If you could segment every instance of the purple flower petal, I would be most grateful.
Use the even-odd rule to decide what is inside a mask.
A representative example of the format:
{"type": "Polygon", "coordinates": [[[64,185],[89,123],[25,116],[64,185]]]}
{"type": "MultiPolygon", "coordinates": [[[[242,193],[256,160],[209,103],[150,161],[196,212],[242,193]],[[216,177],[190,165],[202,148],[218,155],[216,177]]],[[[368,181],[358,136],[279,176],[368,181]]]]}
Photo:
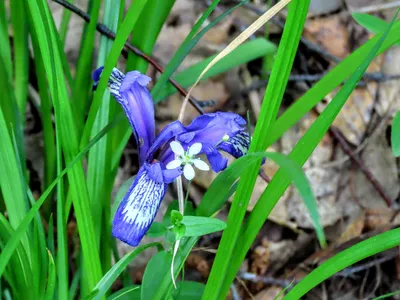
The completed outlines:
{"type": "Polygon", "coordinates": [[[169,145],[171,141],[175,139],[176,136],[186,131],[185,127],[178,121],[174,121],[166,126],[160,133],[157,137],[150,149],[149,149],[147,157],[147,161],[152,161],[156,152],[162,147],[164,147],[159,155],[161,161],[166,165],[171,159],[165,162],[163,158],[164,156],[164,152],[168,152],[166,155],[171,158],[171,152],[173,158],[173,153],[169,145]]]}
{"type": "Polygon", "coordinates": [[[236,158],[242,157],[243,156],[247,154],[249,148],[250,142],[250,138],[248,133],[244,131],[243,131],[231,137],[228,141],[220,143],[217,147],[218,150],[221,150],[230,154],[236,158]]]}
{"type": "MultiPolygon", "coordinates": [[[[120,103],[124,110],[132,128],[139,150],[139,161],[141,166],[145,161],[147,152],[155,140],[155,131],[154,108],[153,102],[150,94],[146,86],[151,80],[148,76],[144,75],[137,71],[129,72],[125,75],[114,67],[108,85],[111,93],[118,102],[120,103]]],[[[94,86],[96,86],[102,72],[102,68],[98,68],[93,74],[95,82],[94,86]]]]}
{"type": "MultiPolygon", "coordinates": [[[[186,150],[195,143],[208,144],[207,153],[204,148],[202,152],[206,153],[212,166],[213,170],[217,172],[225,168],[227,160],[220,155],[217,150],[218,145],[222,143],[222,140],[225,135],[232,137],[244,132],[246,123],[246,122],[243,118],[236,114],[227,112],[217,112],[215,113],[205,114],[194,119],[192,123],[186,127],[180,124],[180,130],[175,130],[169,137],[171,140],[176,138],[186,150]]],[[[163,139],[163,143],[158,143],[159,138],[157,138],[155,143],[164,145],[160,155],[160,160],[163,164],[167,164],[174,159],[174,155],[169,146],[168,148],[169,143],[166,143],[167,139],[163,139]]],[[[228,150],[227,152],[239,155],[239,152],[229,149],[228,145],[223,145],[221,149],[228,150]]]]}
{"type": "Polygon", "coordinates": [[[203,143],[202,151],[206,154],[209,161],[211,165],[212,170],[215,172],[219,172],[223,170],[227,167],[228,159],[222,156],[218,151],[213,145],[207,143],[203,143]]]}
{"type": "Polygon", "coordinates": [[[145,235],[154,219],[158,210],[162,199],[163,199],[167,189],[167,184],[162,181],[158,182],[151,178],[159,178],[159,176],[155,173],[162,170],[145,163],[141,168],[128,192],[120,204],[118,208],[113,221],[112,232],[113,236],[132,246],[137,246],[145,235]]]}

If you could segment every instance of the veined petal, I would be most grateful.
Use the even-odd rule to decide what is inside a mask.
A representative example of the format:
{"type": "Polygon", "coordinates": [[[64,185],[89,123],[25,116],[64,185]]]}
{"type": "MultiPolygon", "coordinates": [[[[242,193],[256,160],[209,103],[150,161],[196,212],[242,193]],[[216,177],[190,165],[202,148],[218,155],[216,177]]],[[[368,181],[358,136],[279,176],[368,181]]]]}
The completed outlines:
{"type": "Polygon", "coordinates": [[[175,141],[172,141],[170,144],[170,146],[172,150],[176,155],[182,156],[186,153],[185,152],[182,146],[179,142],[175,141]]]}
{"type": "Polygon", "coordinates": [[[230,154],[236,158],[242,157],[243,156],[247,154],[249,148],[250,142],[250,138],[248,133],[244,131],[243,131],[233,136],[227,141],[220,143],[217,147],[218,150],[221,150],[230,154]]]}
{"type": "Polygon", "coordinates": [[[112,232],[113,236],[132,246],[137,246],[140,242],[145,234],[148,230],[156,215],[162,199],[163,199],[167,189],[167,184],[163,182],[157,182],[151,179],[145,164],[141,168],[128,192],[122,201],[118,208],[113,221],[112,232]]]}
{"type": "Polygon", "coordinates": [[[190,181],[191,180],[194,178],[195,174],[194,168],[189,164],[186,164],[183,169],[183,173],[185,178],[190,181]]]}
{"type": "MultiPolygon", "coordinates": [[[[139,161],[141,166],[145,162],[146,156],[148,151],[155,139],[155,131],[154,108],[153,102],[150,94],[147,88],[147,85],[151,79],[137,71],[129,72],[125,75],[117,69],[114,68],[108,83],[108,86],[112,95],[120,103],[123,108],[132,128],[139,150],[139,161]]],[[[102,69],[98,68],[93,74],[95,82],[95,87],[100,77],[102,69]]]]}
{"type": "Polygon", "coordinates": [[[188,151],[188,155],[192,157],[200,153],[202,148],[202,144],[200,143],[195,143],[189,147],[188,151]]]}
{"type": "Polygon", "coordinates": [[[181,166],[182,162],[181,160],[176,159],[172,161],[167,164],[166,169],[175,169],[181,166]]]}
{"type": "Polygon", "coordinates": [[[206,171],[210,170],[210,168],[207,163],[206,163],[200,159],[193,159],[192,161],[195,167],[199,169],[199,170],[206,171]]]}

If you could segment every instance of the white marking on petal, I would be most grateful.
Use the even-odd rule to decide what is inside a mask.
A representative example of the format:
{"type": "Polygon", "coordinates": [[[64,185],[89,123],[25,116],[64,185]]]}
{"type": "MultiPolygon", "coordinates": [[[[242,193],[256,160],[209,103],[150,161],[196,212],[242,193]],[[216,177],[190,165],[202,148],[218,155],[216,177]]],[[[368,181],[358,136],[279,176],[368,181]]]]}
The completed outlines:
{"type": "Polygon", "coordinates": [[[191,157],[195,156],[195,155],[199,154],[202,148],[202,144],[200,143],[193,143],[195,144],[191,145],[188,151],[188,155],[191,157]]]}
{"type": "Polygon", "coordinates": [[[122,212],[123,217],[123,221],[129,224],[135,223],[136,229],[141,229],[147,227],[153,220],[159,205],[159,201],[162,199],[165,187],[163,183],[158,183],[152,180],[148,177],[147,173],[143,173],[137,184],[133,189],[128,199],[127,203],[122,212]]]}
{"type": "Polygon", "coordinates": [[[199,170],[206,171],[210,170],[209,165],[203,161],[199,159],[196,159],[192,160],[192,161],[195,167],[199,169],[199,170]]]}
{"type": "Polygon", "coordinates": [[[178,155],[181,156],[182,156],[186,153],[185,152],[182,146],[179,142],[175,141],[172,141],[170,144],[170,146],[173,152],[178,155]]]}
{"type": "Polygon", "coordinates": [[[195,174],[195,172],[193,168],[190,164],[186,164],[184,167],[183,172],[185,178],[190,181],[194,178],[195,174]]]}
{"type": "Polygon", "coordinates": [[[167,164],[166,168],[169,169],[175,169],[181,166],[182,162],[181,160],[177,159],[176,159],[172,161],[167,164]]]}

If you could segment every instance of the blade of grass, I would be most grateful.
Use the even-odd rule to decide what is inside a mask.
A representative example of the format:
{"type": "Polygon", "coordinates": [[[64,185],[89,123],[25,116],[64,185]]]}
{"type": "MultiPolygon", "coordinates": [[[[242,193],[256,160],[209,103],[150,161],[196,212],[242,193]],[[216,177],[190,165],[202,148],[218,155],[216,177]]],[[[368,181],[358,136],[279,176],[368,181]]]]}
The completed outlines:
{"type": "Polygon", "coordinates": [[[163,249],[162,245],[159,243],[150,243],[143,246],[139,247],[127,254],[120,260],[115,264],[113,266],[103,277],[98,283],[92,291],[98,290],[98,292],[94,298],[96,300],[100,299],[105,296],[107,292],[115,281],[134,259],[141,253],[147,249],[153,247],[157,247],[159,251],[163,249]]]}
{"type": "MultiPolygon", "coordinates": [[[[164,24],[176,0],[148,0],[132,32],[132,38],[131,43],[147,55],[151,55],[152,51],[162,27],[164,24]]],[[[138,70],[142,73],[146,73],[148,62],[142,58],[137,56],[130,52],[128,58],[126,69],[126,71],[138,70]]]]}
{"type": "Polygon", "coordinates": [[[46,292],[44,296],[44,300],[52,300],[54,297],[54,293],[56,281],[56,268],[54,262],[53,257],[50,251],[48,251],[49,263],[48,271],[47,282],[46,292]]]}
{"type": "MultiPolygon", "coordinates": [[[[281,41],[278,48],[276,59],[265,94],[263,103],[258,121],[250,147],[250,152],[264,151],[267,147],[266,132],[269,132],[270,126],[275,120],[290,73],[299,42],[307,13],[309,1],[294,0],[289,4],[288,15],[281,41]]],[[[206,287],[203,299],[216,299],[225,297],[230,287],[222,286],[226,274],[230,269],[231,259],[246,211],[247,206],[257,177],[260,160],[245,170],[241,177],[232,205],[227,222],[228,226],[224,232],[218,250],[206,287]]]]}
{"type": "MultiPolygon", "coordinates": [[[[104,220],[109,220],[111,201],[111,192],[114,180],[108,180],[108,174],[111,168],[112,149],[110,145],[110,139],[112,139],[112,135],[107,135],[90,150],[88,157],[88,163],[87,182],[89,194],[91,201],[91,208],[97,239],[97,246],[99,248],[103,272],[107,271],[111,265],[111,229],[108,223],[104,226],[104,220]]],[[[98,134],[105,125],[107,125],[111,118],[111,113],[115,110],[116,102],[110,99],[110,94],[107,90],[103,96],[99,111],[93,125],[92,136],[98,134]]],[[[104,0],[104,12],[103,23],[114,32],[117,29],[119,16],[119,3],[112,0],[104,0]]],[[[100,44],[97,67],[103,66],[112,46],[112,41],[103,35],[100,40],[100,44]]]]}
{"type": "MultiPolygon", "coordinates": [[[[58,35],[47,3],[43,0],[36,3],[29,2],[32,18],[35,24],[36,33],[39,39],[39,34],[44,35],[44,42],[40,39],[38,43],[44,59],[44,63],[52,94],[56,120],[56,130],[60,132],[61,143],[64,151],[66,162],[70,162],[79,151],[78,146],[78,134],[75,123],[75,119],[72,113],[71,104],[69,100],[60,56],[65,54],[59,52],[58,41],[58,35]],[[47,53],[48,57],[44,54],[47,53]]],[[[86,288],[90,289],[97,281],[101,276],[101,271],[99,257],[97,249],[92,247],[95,243],[95,238],[93,224],[91,216],[87,213],[90,209],[87,188],[85,182],[85,177],[82,165],[76,164],[68,174],[71,189],[69,189],[74,200],[74,205],[80,237],[83,252],[85,257],[84,261],[85,267],[85,277],[87,285],[82,287],[83,291],[86,288]]]]}
{"type": "Polygon", "coordinates": [[[29,74],[28,70],[29,68],[29,58],[28,35],[28,29],[26,21],[26,16],[25,1],[10,1],[11,16],[13,31],[14,65],[14,83],[15,97],[21,117],[22,124],[24,124],[25,112],[27,97],[29,74]]]}
{"type": "MultiPolygon", "coordinates": [[[[376,34],[380,34],[380,33],[384,32],[388,25],[389,24],[385,21],[379,18],[372,15],[361,13],[352,13],[352,17],[356,20],[358,24],[370,31],[376,34]]],[[[400,45],[400,42],[395,44],[400,45]]]]}
{"type": "Polygon", "coordinates": [[[399,158],[400,154],[400,111],[398,112],[397,112],[393,119],[392,125],[391,136],[392,151],[394,156],[399,158]]]}
{"type": "MultiPolygon", "coordinates": [[[[59,31],[60,40],[62,45],[65,45],[65,43],[68,31],[69,23],[71,18],[72,12],[69,10],[64,8],[61,22],[60,26],[59,31]]],[[[65,0],[72,4],[74,4],[75,0],[65,0]]]]}
{"type": "MultiPolygon", "coordinates": [[[[64,183],[61,177],[57,182],[57,247],[57,254],[56,258],[57,264],[57,276],[58,280],[57,289],[57,299],[62,300],[67,300],[68,298],[69,271],[68,262],[68,258],[67,229],[67,225],[65,221],[65,214],[64,205],[65,201],[64,192],[64,183]]],[[[62,155],[62,151],[60,141],[59,133],[57,131],[57,173],[62,175],[62,168],[63,164],[62,155]]]]}
{"type": "Polygon", "coordinates": [[[90,80],[91,82],[92,63],[96,30],[97,23],[100,12],[101,0],[91,0],[90,17],[91,15],[90,22],[83,34],[81,39],[82,43],[77,65],[75,78],[74,79],[74,85],[72,89],[72,96],[71,98],[74,104],[73,107],[78,128],[77,127],[79,133],[83,128],[83,122],[88,104],[89,94],[91,87],[90,80]]]}
{"type": "Polygon", "coordinates": [[[391,248],[395,247],[400,244],[400,229],[394,229],[370,238],[351,247],[342,251],[338,254],[324,262],[323,264],[318,267],[297,284],[284,298],[286,300],[299,299],[314,287],[337,272],[363,259],[391,248]]]}
{"type": "MultiPolygon", "coordinates": [[[[203,76],[202,80],[212,77],[225,72],[235,67],[249,62],[266,55],[276,53],[276,48],[275,44],[269,42],[262,38],[258,38],[242,44],[225,57],[222,59],[203,76]]],[[[193,84],[205,68],[217,55],[213,55],[190,67],[174,76],[174,78],[181,86],[186,88],[193,84]]],[[[167,84],[160,94],[159,98],[155,98],[156,103],[157,102],[178,91],[171,84],[167,84]]]]}
{"type": "MultiPolygon", "coordinates": [[[[28,210],[28,205],[23,180],[21,176],[23,172],[17,158],[18,153],[15,153],[11,135],[7,126],[3,108],[3,104],[0,108],[0,166],[1,164],[0,173],[0,186],[9,217],[10,223],[13,228],[17,228],[18,226],[26,215],[28,210]]],[[[0,83],[5,79],[3,75],[5,70],[0,59],[0,83]]],[[[26,247],[27,252],[29,252],[29,245],[26,235],[23,239],[24,246],[26,247]]],[[[9,100],[7,90],[7,88],[3,94],[2,98],[9,100]]]]}
{"type": "MultiPolygon", "coordinates": [[[[24,247],[22,243],[18,243],[15,250],[16,250],[9,263],[8,266],[7,272],[4,274],[5,278],[10,285],[13,291],[15,298],[22,299],[28,299],[29,295],[25,295],[28,293],[32,294],[33,287],[32,280],[33,276],[28,257],[24,247]]],[[[4,246],[11,238],[14,233],[14,231],[9,223],[6,219],[3,214],[0,213],[0,248],[4,251],[4,246]]]]}
{"type": "MultiPolygon", "coordinates": [[[[322,139],[328,130],[330,126],[361,78],[363,74],[374,57],[389,31],[387,31],[375,44],[362,63],[352,75],[343,87],[300,140],[289,155],[298,164],[303,165],[322,139]]],[[[241,235],[238,242],[241,247],[237,247],[233,256],[229,272],[226,277],[223,284],[223,289],[227,290],[240,267],[240,263],[245,256],[260,229],[275,205],[288,187],[289,180],[284,174],[282,170],[279,170],[268,185],[254,208],[242,230],[241,235]]]]}

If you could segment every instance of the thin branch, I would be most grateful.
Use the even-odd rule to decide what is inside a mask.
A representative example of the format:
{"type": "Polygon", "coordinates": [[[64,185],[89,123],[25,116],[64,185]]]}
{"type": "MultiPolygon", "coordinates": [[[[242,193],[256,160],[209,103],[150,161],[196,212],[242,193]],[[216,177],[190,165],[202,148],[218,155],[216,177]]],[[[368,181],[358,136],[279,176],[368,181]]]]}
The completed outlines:
{"type": "MultiPolygon", "coordinates": [[[[164,72],[163,67],[153,58],[147,55],[134,46],[127,42],[125,43],[125,47],[136,55],[146,60],[156,69],[161,73],[164,72]]],[[[71,11],[80,17],[84,20],[89,23],[90,21],[90,16],[80,9],[74,5],[70,3],[63,0],[52,0],[61,5],[65,8],[71,11]]],[[[105,24],[98,23],[96,27],[97,31],[111,39],[115,41],[116,34],[104,25],[105,24]]],[[[200,101],[198,101],[192,97],[188,99],[193,106],[200,114],[204,114],[204,111],[201,106],[200,101]]],[[[182,96],[186,97],[187,93],[184,88],[177,83],[173,78],[169,78],[170,83],[180,92],[182,96]]]]}
{"type": "Polygon", "coordinates": [[[381,185],[374,176],[364,164],[358,156],[354,154],[352,150],[341,132],[336,128],[332,126],[329,131],[332,135],[339,143],[344,152],[354,161],[362,172],[363,172],[367,179],[374,187],[378,193],[386,203],[388,207],[391,207],[393,202],[390,196],[386,193],[381,185]]]}

